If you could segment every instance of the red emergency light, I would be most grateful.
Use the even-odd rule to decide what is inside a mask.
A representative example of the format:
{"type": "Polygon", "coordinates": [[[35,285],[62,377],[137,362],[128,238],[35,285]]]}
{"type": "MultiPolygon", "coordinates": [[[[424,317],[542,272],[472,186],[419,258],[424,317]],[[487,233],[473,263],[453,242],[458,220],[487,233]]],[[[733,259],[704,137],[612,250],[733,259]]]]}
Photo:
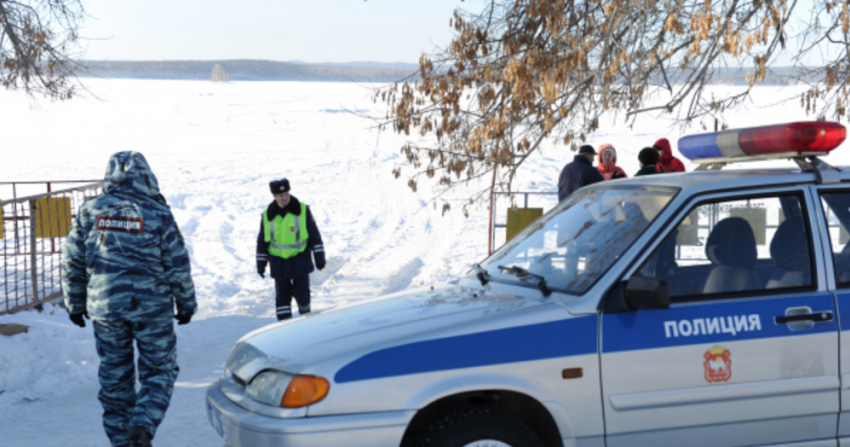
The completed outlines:
{"type": "Polygon", "coordinates": [[[740,159],[750,157],[769,158],[774,155],[779,158],[814,155],[826,155],[841,144],[846,139],[846,127],[840,124],[832,122],[810,121],[742,129],[734,129],[712,133],[686,136],[679,140],[678,145],[680,152],[686,157],[695,162],[708,159],[727,158],[735,158],[740,159]]]}
{"type": "Polygon", "coordinates": [[[846,128],[841,124],[830,122],[816,122],[800,122],[741,130],[738,140],[741,147],[748,155],[765,155],[784,152],[823,152],[827,153],[838,146],[846,139],[846,128]]]}

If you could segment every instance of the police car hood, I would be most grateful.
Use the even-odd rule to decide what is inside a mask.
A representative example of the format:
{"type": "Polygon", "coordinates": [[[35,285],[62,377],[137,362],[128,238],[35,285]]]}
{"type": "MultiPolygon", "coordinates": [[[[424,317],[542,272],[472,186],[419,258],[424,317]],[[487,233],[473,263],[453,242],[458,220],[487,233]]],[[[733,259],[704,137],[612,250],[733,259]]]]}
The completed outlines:
{"type": "Polygon", "coordinates": [[[123,194],[143,199],[147,199],[165,206],[166,202],[160,192],[157,179],[145,158],[141,153],[130,151],[115,153],[110,158],[107,166],[103,184],[103,192],[109,194],[123,194]]]}
{"type": "Polygon", "coordinates": [[[335,373],[315,366],[323,363],[332,369],[373,351],[403,344],[445,337],[514,324],[504,319],[521,319],[526,310],[543,306],[555,306],[552,301],[454,286],[447,286],[431,290],[421,290],[392,295],[346,307],[321,312],[270,325],[248,334],[237,343],[227,363],[227,369],[246,381],[264,369],[274,369],[290,373],[327,374],[335,373]]]}

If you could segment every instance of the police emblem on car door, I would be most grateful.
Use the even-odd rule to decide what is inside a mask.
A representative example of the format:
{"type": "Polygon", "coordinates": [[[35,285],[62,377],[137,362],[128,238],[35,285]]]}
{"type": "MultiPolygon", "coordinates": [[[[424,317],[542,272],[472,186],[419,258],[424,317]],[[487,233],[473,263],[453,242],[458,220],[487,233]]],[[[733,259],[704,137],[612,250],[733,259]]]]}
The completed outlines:
{"type": "Polygon", "coordinates": [[[716,344],[713,348],[705,352],[704,357],[705,378],[707,382],[711,383],[728,381],[732,375],[732,368],[731,354],[728,350],[723,348],[716,344]]]}

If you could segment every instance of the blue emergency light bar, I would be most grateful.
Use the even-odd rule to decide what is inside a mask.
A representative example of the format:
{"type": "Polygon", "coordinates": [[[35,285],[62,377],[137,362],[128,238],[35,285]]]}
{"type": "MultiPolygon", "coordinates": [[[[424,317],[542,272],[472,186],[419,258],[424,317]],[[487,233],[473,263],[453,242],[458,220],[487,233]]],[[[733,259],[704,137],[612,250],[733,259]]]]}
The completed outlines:
{"type": "Polygon", "coordinates": [[[756,159],[787,158],[826,155],[842,143],[846,136],[846,127],[838,123],[814,121],[812,122],[801,122],[742,129],[734,129],[710,133],[691,135],[679,139],[678,148],[682,155],[696,163],[701,163],[726,159],[744,160],[748,158],[756,159]]]}

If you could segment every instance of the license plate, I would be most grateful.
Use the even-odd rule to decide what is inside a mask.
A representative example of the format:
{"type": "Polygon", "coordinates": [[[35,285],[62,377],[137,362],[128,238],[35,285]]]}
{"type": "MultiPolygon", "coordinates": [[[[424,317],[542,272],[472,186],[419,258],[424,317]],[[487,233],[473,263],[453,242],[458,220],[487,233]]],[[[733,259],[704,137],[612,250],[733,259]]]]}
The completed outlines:
{"type": "Polygon", "coordinates": [[[223,418],[220,412],[213,406],[207,401],[207,406],[209,418],[211,424],[220,437],[224,438],[225,433],[224,424],[223,418]]]}

